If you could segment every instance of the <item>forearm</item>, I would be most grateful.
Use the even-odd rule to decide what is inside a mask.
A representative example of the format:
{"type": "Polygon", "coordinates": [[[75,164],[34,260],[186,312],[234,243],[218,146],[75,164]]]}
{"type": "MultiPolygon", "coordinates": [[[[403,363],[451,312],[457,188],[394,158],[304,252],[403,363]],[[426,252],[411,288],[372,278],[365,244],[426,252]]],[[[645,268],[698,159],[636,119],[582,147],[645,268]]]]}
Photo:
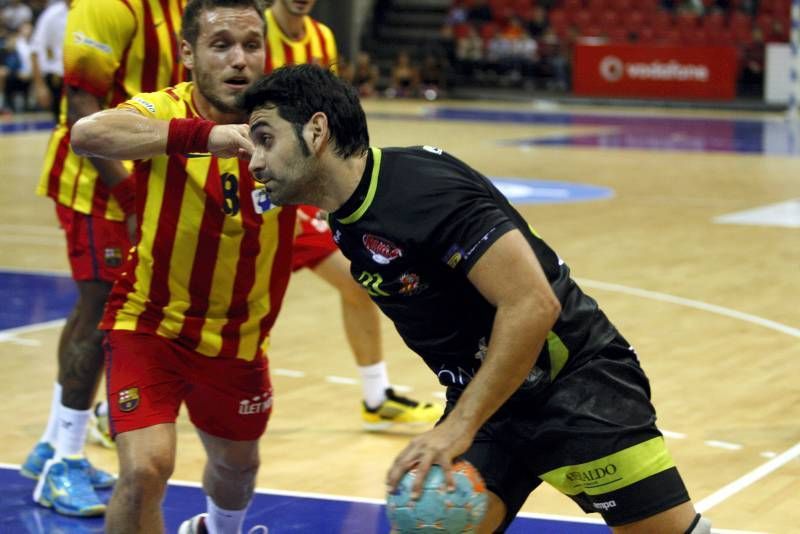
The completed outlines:
{"type": "Polygon", "coordinates": [[[118,160],[131,160],[148,159],[166,153],[169,126],[169,122],[145,117],[133,111],[116,109],[102,111],[80,119],[73,126],[71,132],[71,144],[77,154],[95,159],[118,160]]]}
{"type": "Polygon", "coordinates": [[[476,432],[508,399],[519,387],[531,371],[541,351],[549,331],[559,314],[549,301],[532,309],[530,302],[522,302],[517,305],[498,307],[493,326],[492,334],[484,362],[459,399],[454,409],[447,418],[471,433],[476,432]]]}

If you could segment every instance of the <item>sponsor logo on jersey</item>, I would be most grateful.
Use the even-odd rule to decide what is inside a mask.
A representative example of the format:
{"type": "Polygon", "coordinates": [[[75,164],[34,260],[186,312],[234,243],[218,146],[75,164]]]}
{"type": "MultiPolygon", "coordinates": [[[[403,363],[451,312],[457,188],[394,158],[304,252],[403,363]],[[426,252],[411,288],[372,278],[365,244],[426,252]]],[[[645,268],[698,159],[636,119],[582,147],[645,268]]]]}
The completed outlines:
{"type": "Polygon", "coordinates": [[[249,415],[268,412],[272,406],[272,397],[270,392],[267,392],[262,395],[257,396],[250,399],[244,399],[239,402],[238,414],[242,415],[249,415]]]}
{"type": "Polygon", "coordinates": [[[138,407],[140,399],[138,388],[134,387],[135,388],[130,388],[120,391],[118,395],[118,404],[121,411],[126,412],[130,412],[134,410],[138,407]]]}
{"type": "Polygon", "coordinates": [[[608,465],[583,471],[571,471],[566,474],[566,479],[574,484],[578,486],[593,487],[611,482],[606,478],[611,477],[617,474],[619,468],[614,464],[608,464],[608,465]]]}
{"type": "Polygon", "coordinates": [[[107,267],[115,268],[120,266],[123,260],[122,251],[120,248],[114,247],[104,248],[104,262],[107,267]]]}
{"type": "Polygon", "coordinates": [[[342,236],[341,231],[337,229],[333,235],[333,238],[334,242],[338,244],[340,241],[342,236]]]}
{"type": "Polygon", "coordinates": [[[387,239],[369,234],[364,234],[362,238],[363,244],[372,255],[372,259],[377,263],[383,265],[389,264],[393,260],[403,256],[403,252],[396,245],[387,239]]]}
{"type": "Polygon", "coordinates": [[[80,32],[73,32],[73,37],[76,44],[82,45],[86,45],[102,52],[106,54],[110,54],[112,50],[111,46],[100,42],[93,39],[80,32]]]}
{"type": "Polygon", "coordinates": [[[155,105],[147,101],[140,97],[136,96],[131,99],[141,105],[151,113],[155,113],[156,109],[155,105]]]}
{"type": "Polygon", "coordinates": [[[398,293],[409,296],[419,293],[428,287],[427,284],[421,284],[419,275],[412,273],[404,273],[399,280],[402,286],[398,293]]]}

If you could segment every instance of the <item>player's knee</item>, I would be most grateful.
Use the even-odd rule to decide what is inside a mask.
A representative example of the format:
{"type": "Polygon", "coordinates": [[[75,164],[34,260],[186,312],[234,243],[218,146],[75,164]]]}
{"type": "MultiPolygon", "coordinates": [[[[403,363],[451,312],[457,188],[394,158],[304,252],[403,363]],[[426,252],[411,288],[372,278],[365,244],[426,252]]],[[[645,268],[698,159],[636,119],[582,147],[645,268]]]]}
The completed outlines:
{"type": "Polygon", "coordinates": [[[130,491],[135,493],[152,494],[160,494],[165,488],[168,480],[172,474],[175,465],[170,461],[162,458],[148,458],[147,460],[138,462],[134,465],[127,468],[122,467],[118,484],[123,485],[130,491]]]}
{"type": "Polygon", "coordinates": [[[702,516],[698,513],[695,517],[692,523],[686,531],[685,534],[711,534],[711,522],[707,519],[702,516]]]}
{"type": "Polygon", "coordinates": [[[255,455],[242,455],[238,457],[209,457],[209,466],[213,471],[216,477],[227,480],[234,480],[245,481],[254,479],[260,466],[259,458],[255,455]]]}

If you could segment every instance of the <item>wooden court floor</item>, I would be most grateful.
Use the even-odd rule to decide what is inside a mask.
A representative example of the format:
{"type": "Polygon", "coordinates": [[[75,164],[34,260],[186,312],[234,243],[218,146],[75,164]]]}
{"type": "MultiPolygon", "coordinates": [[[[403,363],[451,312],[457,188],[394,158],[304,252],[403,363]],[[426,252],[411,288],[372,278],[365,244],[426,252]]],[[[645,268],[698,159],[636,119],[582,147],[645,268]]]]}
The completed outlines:
{"type": "MultiPolygon", "coordinates": [[[[613,189],[613,198],[585,202],[518,205],[523,214],[571,267],[574,275],[636,348],[651,380],[661,428],[695,502],[719,528],[776,533],[800,532],[800,243],[800,227],[754,224],[718,224],[716,217],[800,198],[800,156],[685,149],[620,148],[597,145],[498,145],[498,141],[593,134],[616,127],[591,122],[489,122],[482,120],[420,120],[431,108],[415,102],[368,102],[372,143],[381,146],[428,144],[443,147],[490,176],[596,185],[613,189]]],[[[385,470],[414,432],[403,429],[387,434],[367,434],[360,429],[358,374],[342,333],[337,295],[307,271],[293,278],[269,348],[276,395],[273,417],[263,443],[258,487],[371,498],[383,498],[385,470]]],[[[0,135],[0,269],[67,272],[63,241],[55,222],[52,203],[33,194],[44,152],[47,133],[0,135]]],[[[44,428],[55,371],[55,349],[59,328],[41,327],[19,336],[24,342],[0,338],[2,408],[0,412],[0,462],[20,463],[44,428]]],[[[422,400],[441,402],[441,389],[428,370],[404,347],[387,321],[382,332],[392,381],[422,400]]],[[[198,481],[204,456],[189,424],[181,420],[176,479],[198,481]]],[[[526,504],[523,511],[574,516],[584,515],[567,499],[544,486],[526,504]]],[[[681,115],[692,121],[703,117],[700,113],[581,108],[548,110],[602,117],[610,115],[660,120],[681,115]]],[[[116,470],[114,453],[89,445],[87,454],[100,466],[116,470]]],[[[534,111],[533,105],[450,104],[454,106],[511,111],[534,111]]],[[[779,121],[778,116],[710,113],[709,118],[779,121]]]]}

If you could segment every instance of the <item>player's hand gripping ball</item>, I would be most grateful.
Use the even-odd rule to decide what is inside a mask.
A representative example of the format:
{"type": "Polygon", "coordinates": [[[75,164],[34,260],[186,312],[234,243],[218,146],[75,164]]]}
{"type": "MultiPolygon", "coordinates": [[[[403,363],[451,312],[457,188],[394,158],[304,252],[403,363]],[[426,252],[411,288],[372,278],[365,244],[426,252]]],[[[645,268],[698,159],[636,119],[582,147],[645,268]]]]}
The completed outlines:
{"type": "Polygon", "coordinates": [[[425,480],[419,499],[415,501],[411,499],[411,490],[416,477],[416,470],[408,471],[400,481],[395,490],[387,494],[387,513],[393,529],[401,534],[412,533],[473,533],[487,512],[488,498],[485,485],[479,473],[468,461],[458,461],[453,465],[454,491],[448,492],[444,472],[439,465],[432,465],[425,480]]]}

